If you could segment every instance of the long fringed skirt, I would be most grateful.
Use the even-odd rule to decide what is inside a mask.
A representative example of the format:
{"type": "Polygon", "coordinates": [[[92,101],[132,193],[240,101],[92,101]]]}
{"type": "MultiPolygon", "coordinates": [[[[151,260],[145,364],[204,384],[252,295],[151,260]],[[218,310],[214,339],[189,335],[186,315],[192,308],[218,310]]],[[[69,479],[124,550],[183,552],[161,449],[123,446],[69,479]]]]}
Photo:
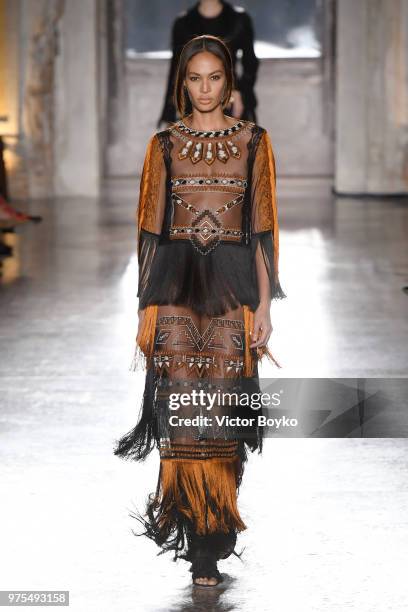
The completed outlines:
{"type": "Polygon", "coordinates": [[[133,514],[144,526],[143,534],[154,540],[162,552],[174,551],[174,558],[191,559],[191,550],[199,542],[210,547],[220,560],[235,552],[237,534],[247,528],[236,505],[248,450],[262,452],[262,431],[257,418],[261,411],[253,409],[241,399],[259,391],[258,360],[265,355],[280,367],[266,347],[257,350],[249,348],[253,314],[246,305],[217,317],[203,316],[184,306],[167,305],[147,307],[137,345],[133,370],[142,362],[147,370],[140,418],[136,426],[118,441],[113,453],[126,459],[143,460],[155,446],[160,451],[160,467],[156,491],[150,494],[144,514],[133,514]],[[231,418],[252,419],[249,425],[229,425],[231,418]]]}

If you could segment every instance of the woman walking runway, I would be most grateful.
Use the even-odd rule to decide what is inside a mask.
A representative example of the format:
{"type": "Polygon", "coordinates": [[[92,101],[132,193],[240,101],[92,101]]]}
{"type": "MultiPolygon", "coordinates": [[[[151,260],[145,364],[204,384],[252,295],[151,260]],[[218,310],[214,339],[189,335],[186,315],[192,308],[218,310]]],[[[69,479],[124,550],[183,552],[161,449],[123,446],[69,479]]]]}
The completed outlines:
{"type": "Polygon", "coordinates": [[[228,417],[254,417],[258,412],[237,401],[238,394],[259,390],[258,361],[265,355],[280,367],[267,347],[272,328],[270,317],[270,300],[287,297],[280,286],[278,271],[279,240],[275,190],[275,162],[270,139],[266,130],[252,122],[226,116],[223,111],[234,85],[231,59],[228,49],[221,39],[213,36],[197,36],[184,46],[179,60],[174,98],[182,119],[151,137],[147,147],[141,180],[138,211],[139,317],[135,363],[147,367],[140,419],[136,426],[117,442],[114,453],[126,459],[143,460],[156,446],[160,453],[160,468],[156,491],[150,495],[144,515],[135,515],[144,526],[143,533],[156,542],[163,552],[168,550],[191,563],[190,571],[195,585],[212,586],[222,580],[216,562],[234,553],[237,536],[246,526],[238,510],[237,496],[248,451],[262,450],[262,429],[257,424],[229,426],[228,417]],[[184,113],[187,96],[194,110],[189,116],[184,113]]]}

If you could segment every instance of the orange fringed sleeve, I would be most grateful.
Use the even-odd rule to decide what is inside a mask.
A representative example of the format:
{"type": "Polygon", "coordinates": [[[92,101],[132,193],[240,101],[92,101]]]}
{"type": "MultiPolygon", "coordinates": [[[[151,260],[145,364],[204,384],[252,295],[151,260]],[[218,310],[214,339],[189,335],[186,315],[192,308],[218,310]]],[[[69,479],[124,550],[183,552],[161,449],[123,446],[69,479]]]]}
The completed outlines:
{"type": "Polygon", "coordinates": [[[265,130],[261,137],[257,148],[253,172],[252,201],[252,234],[260,233],[268,230],[271,231],[273,242],[273,261],[274,281],[277,286],[279,282],[279,232],[277,208],[276,193],[276,171],[275,160],[271,140],[267,131],[265,130]]]}
{"type": "Polygon", "coordinates": [[[274,251],[274,268],[275,282],[279,283],[279,274],[278,270],[279,264],[279,233],[276,198],[276,168],[274,155],[270,138],[266,131],[263,136],[265,143],[267,155],[268,173],[270,195],[269,199],[270,205],[270,216],[272,220],[272,228],[274,251]]]}
{"type": "Polygon", "coordinates": [[[137,243],[139,246],[140,234],[141,230],[144,229],[152,233],[160,234],[165,205],[165,167],[163,154],[158,137],[155,133],[150,139],[147,146],[140,183],[139,196],[139,201],[137,211],[137,243]]]}
{"type": "MultiPolygon", "coordinates": [[[[163,154],[158,137],[155,133],[150,139],[147,145],[143,167],[140,181],[139,198],[137,210],[137,228],[136,237],[139,265],[144,271],[149,264],[141,260],[141,235],[144,230],[157,236],[160,234],[164,213],[166,195],[165,191],[166,173],[163,154]]],[[[150,359],[153,351],[154,338],[157,313],[157,305],[149,305],[144,310],[142,316],[143,318],[139,335],[136,339],[136,349],[131,368],[136,370],[140,364],[146,365],[146,361],[150,359]]]]}

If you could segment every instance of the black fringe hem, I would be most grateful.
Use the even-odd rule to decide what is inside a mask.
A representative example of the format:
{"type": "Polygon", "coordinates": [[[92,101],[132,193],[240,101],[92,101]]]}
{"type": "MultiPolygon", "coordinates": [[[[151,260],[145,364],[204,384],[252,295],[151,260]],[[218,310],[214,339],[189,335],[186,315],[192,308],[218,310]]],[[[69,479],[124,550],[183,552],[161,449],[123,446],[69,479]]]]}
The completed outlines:
{"type": "MultiPolygon", "coordinates": [[[[143,515],[137,510],[128,514],[142,525],[143,529],[139,534],[132,529],[132,533],[137,537],[144,536],[153,541],[160,549],[157,556],[167,553],[173,553],[173,561],[180,559],[192,562],[197,548],[201,550],[209,550],[218,560],[225,559],[232,555],[241,558],[244,548],[239,554],[235,549],[237,541],[238,531],[232,528],[228,532],[218,531],[202,535],[196,533],[192,522],[174,506],[171,515],[167,521],[165,527],[160,526],[158,519],[159,515],[156,501],[159,497],[161,478],[161,464],[155,493],[150,493],[147,500],[145,511],[143,515]]],[[[243,440],[238,443],[238,453],[240,460],[240,468],[236,478],[236,486],[237,496],[243,477],[245,464],[248,457],[243,440]]],[[[210,491],[206,490],[207,504],[211,497],[210,491]]]]}

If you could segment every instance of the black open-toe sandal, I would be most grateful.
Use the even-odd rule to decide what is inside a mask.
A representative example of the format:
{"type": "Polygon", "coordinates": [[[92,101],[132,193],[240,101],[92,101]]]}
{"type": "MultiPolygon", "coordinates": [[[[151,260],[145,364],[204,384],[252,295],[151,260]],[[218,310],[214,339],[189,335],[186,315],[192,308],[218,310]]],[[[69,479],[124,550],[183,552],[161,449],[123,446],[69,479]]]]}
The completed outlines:
{"type": "Polygon", "coordinates": [[[210,552],[205,550],[196,550],[193,559],[190,570],[192,573],[192,578],[194,586],[208,587],[212,587],[216,586],[224,580],[217,567],[217,563],[216,556],[210,552]],[[200,584],[195,581],[199,578],[214,578],[217,580],[217,584],[200,584]]]}

